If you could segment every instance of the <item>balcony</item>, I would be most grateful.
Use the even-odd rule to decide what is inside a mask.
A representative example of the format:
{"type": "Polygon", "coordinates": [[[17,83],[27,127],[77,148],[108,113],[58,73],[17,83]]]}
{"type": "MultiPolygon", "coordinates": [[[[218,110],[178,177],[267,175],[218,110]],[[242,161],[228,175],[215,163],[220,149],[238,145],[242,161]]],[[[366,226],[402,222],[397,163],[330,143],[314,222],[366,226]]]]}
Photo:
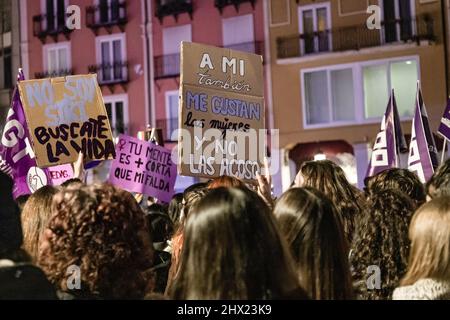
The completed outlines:
{"type": "Polygon", "coordinates": [[[86,26],[92,30],[96,36],[100,28],[105,28],[111,34],[113,26],[118,26],[122,33],[128,21],[127,12],[127,5],[126,1],[112,0],[109,5],[107,1],[101,1],[99,5],[91,6],[86,8],[86,26]]]}
{"type": "Polygon", "coordinates": [[[128,61],[119,61],[121,62],[108,63],[104,63],[97,65],[92,65],[88,67],[89,73],[97,73],[98,77],[98,81],[99,85],[104,86],[108,86],[111,92],[114,92],[114,87],[117,83],[122,86],[125,91],[125,85],[129,82],[128,75],[128,61]]]}
{"type": "Polygon", "coordinates": [[[184,13],[188,13],[191,19],[193,14],[193,7],[192,0],[157,0],[156,3],[157,6],[155,15],[159,20],[161,24],[165,16],[174,16],[175,20],[178,21],[178,15],[184,13]]]}
{"type": "Polygon", "coordinates": [[[35,78],[38,79],[49,78],[62,77],[67,76],[75,74],[74,73],[73,69],[60,69],[62,70],[49,71],[39,72],[35,73],[35,78]]]}
{"type": "Polygon", "coordinates": [[[406,20],[384,21],[381,25],[381,30],[369,30],[366,25],[361,25],[297,35],[286,37],[281,37],[277,39],[277,55],[279,59],[310,56],[316,54],[335,52],[341,52],[351,50],[357,50],[401,43],[416,43],[420,45],[422,41],[435,42],[437,39],[435,32],[434,19],[431,15],[425,15],[406,20]]]}
{"type": "Polygon", "coordinates": [[[215,0],[215,6],[220,12],[222,15],[223,10],[226,6],[233,5],[235,8],[237,12],[239,12],[239,8],[241,4],[246,3],[251,3],[251,4],[254,9],[256,1],[257,0],[215,0]]]}
{"type": "Polygon", "coordinates": [[[58,40],[58,35],[60,34],[64,35],[65,39],[68,40],[70,39],[70,34],[73,30],[66,27],[66,20],[69,15],[50,15],[42,14],[33,17],[33,35],[41,40],[42,44],[46,42],[47,37],[51,37],[56,43],[58,40]]]}
{"type": "MultiPolygon", "coordinates": [[[[172,54],[159,56],[155,57],[154,62],[154,66],[155,76],[154,75],[155,80],[175,77],[178,77],[180,73],[180,53],[175,53],[177,54],[172,54]]],[[[249,42],[229,45],[223,47],[235,50],[263,55],[264,47],[263,42],[259,41],[255,41],[253,42],[249,42]]]]}
{"type": "Polygon", "coordinates": [[[172,135],[173,132],[178,129],[179,124],[178,122],[178,118],[173,118],[171,119],[157,119],[156,122],[156,128],[161,129],[162,129],[163,135],[163,141],[166,143],[176,142],[178,140],[173,140],[171,139],[172,135]]]}

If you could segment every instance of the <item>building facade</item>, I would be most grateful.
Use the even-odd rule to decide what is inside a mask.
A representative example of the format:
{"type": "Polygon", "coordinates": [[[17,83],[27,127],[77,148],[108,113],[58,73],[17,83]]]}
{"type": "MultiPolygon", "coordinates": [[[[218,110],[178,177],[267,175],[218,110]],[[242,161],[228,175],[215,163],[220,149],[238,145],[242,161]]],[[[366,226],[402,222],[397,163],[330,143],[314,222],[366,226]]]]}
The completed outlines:
{"type": "Polygon", "coordinates": [[[149,75],[146,61],[144,29],[145,13],[143,6],[144,1],[98,0],[21,0],[22,19],[21,24],[24,35],[21,43],[23,66],[27,79],[94,73],[97,74],[114,135],[125,133],[133,135],[146,128],[150,118],[145,77],[149,75]],[[80,29],[73,29],[66,23],[73,13],[71,5],[77,5],[81,20],[80,29]]]}
{"type": "Polygon", "coordinates": [[[317,157],[326,157],[341,163],[348,168],[350,179],[361,186],[366,172],[371,146],[380,128],[381,118],[385,111],[391,90],[394,90],[404,133],[410,134],[413,115],[417,80],[421,80],[423,93],[433,131],[437,130],[447,98],[446,56],[443,11],[439,0],[285,0],[272,0],[268,2],[270,15],[269,24],[270,34],[272,89],[274,126],[280,129],[280,142],[282,165],[282,181],[284,188],[289,185],[302,162],[317,157]],[[374,28],[369,28],[365,22],[375,13],[374,28]],[[371,4],[377,7],[370,7],[371,13],[366,12],[371,4]]]}
{"type": "Polygon", "coordinates": [[[17,72],[16,72],[20,65],[20,42],[19,5],[18,1],[6,0],[0,0],[0,134],[5,121],[7,112],[10,106],[12,91],[15,84],[17,72]]]}

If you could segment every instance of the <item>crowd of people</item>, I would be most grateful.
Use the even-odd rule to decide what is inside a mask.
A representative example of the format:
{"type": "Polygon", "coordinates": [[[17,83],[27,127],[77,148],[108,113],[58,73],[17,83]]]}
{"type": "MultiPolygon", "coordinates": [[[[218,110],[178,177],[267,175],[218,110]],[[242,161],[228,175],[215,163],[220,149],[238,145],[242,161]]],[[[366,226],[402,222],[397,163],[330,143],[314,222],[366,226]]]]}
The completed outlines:
{"type": "Polygon", "coordinates": [[[190,186],[183,193],[175,195],[169,204],[160,203],[157,199],[146,199],[108,184],[87,185],[79,179],[71,179],[59,187],[45,186],[29,196],[14,200],[12,196],[13,180],[0,172],[0,299],[106,299],[255,300],[270,299],[329,300],[450,299],[450,160],[444,163],[424,186],[416,175],[405,169],[390,169],[365,180],[365,190],[359,190],[348,182],[342,169],[329,160],[306,162],[302,165],[290,189],[276,199],[272,197],[270,176],[259,176],[257,186],[226,176],[190,186]]]}

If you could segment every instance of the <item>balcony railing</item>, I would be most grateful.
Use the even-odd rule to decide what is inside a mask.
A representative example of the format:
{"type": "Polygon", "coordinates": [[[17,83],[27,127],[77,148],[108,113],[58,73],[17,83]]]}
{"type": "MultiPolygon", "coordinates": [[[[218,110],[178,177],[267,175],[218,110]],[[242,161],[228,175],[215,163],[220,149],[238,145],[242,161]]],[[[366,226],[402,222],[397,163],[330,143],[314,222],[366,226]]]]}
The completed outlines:
{"type": "Polygon", "coordinates": [[[192,20],[193,8],[192,0],[156,0],[156,5],[157,3],[155,15],[162,23],[163,18],[167,16],[174,16],[177,21],[177,19],[179,14],[188,13],[192,20]]]}
{"type": "MultiPolygon", "coordinates": [[[[177,54],[172,54],[159,56],[155,57],[154,61],[155,79],[161,79],[175,77],[179,76],[180,72],[180,53],[175,53],[177,54]]],[[[259,41],[255,41],[253,42],[249,42],[230,45],[224,47],[235,50],[263,55],[264,47],[263,42],[259,41]]]]}
{"type": "Polygon", "coordinates": [[[53,37],[56,42],[57,40],[57,36],[62,33],[68,40],[70,34],[73,30],[67,28],[66,24],[66,20],[68,16],[66,14],[59,16],[55,15],[49,16],[45,14],[40,14],[42,15],[37,15],[33,17],[33,32],[34,36],[39,38],[43,42],[45,42],[46,37],[49,36],[53,37]]]}
{"type": "Polygon", "coordinates": [[[62,77],[74,74],[73,69],[60,69],[62,70],[49,71],[39,72],[35,73],[35,77],[36,79],[51,78],[58,77],[62,77]]]}
{"type": "Polygon", "coordinates": [[[93,73],[97,73],[98,77],[98,82],[100,85],[104,85],[123,84],[128,82],[128,62],[124,61],[119,62],[109,63],[101,63],[103,64],[89,66],[89,72],[93,73]]]}
{"type": "Polygon", "coordinates": [[[173,142],[177,141],[177,139],[173,140],[172,137],[173,132],[178,129],[179,124],[177,118],[174,118],[170,119],[157,119],[156,122],[156,127],[160,129],[162,129],[164,142],[173,142]]]}
{"type": "Polygon", "coordinates": [[[257,0],[215,0],[215,6],[219,9],[220,13],[222,13],[224,8],[229,5],[233,5],[235,7],[236,11],[239,11],[239,8],[241,4],[246,3],[251,3],[252,7],[254,8],[256,1],[257,0]]]}
{"type": "Polygon", "coordinates": [[[123,32],[124,26],[128,23],[127,10],[127,5],[126,1],[114,0],[109,3],[107,2],[102,2],[98,5],[86,7],[86,23],[87,27],[91,28],[96,32],[99,28],[104,27],[108,28],[116,25],[120,27],[123,32]]]}
{"type": "Polygon", "coordinates": [[[425,15],[411,19],[407,19],[382,22],[380,31],[376,29],[372,30],[368,29],[366,25],[347,27],[285,37],[281,37],[277,39],[277,55],[279,59],[285,58],[300,57],[321,53],[332,52],[339,52],[381,46],[398,43],[417,42],[419,45],[421,41],[436,41],[436,36],[434,26],[434,18],[430,15],[425,15]]]}

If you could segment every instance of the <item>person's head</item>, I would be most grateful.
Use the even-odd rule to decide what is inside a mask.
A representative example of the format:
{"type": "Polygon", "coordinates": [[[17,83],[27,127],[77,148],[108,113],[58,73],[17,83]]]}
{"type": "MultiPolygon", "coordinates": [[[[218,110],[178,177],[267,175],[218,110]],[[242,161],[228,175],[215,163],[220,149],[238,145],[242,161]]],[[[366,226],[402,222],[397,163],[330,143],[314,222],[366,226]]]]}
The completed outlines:
{"type": "Polygon", "coordinates": [[[301,285],[313,299],[323,300],[352,299],[352,293],[350,269],[348,259],[348,245],[345,239],[340,218],[330,200],[320,192],[311,188],[293,188],[284,193],[275,205],[274,213],[281,231],[287,241],[296,265],[296,269],[301,285]]]}
{"type": "Polygon", "coordinates": [[[181,216],[181,212],[183,204],[183,194],[181,193],[176,193],[172,198],[168,206],[168,214],[173,224],[174,230],[176,230],[179,226],[181,216]]]}
{"type": "Polygon", "coordinates": [[[19,209],[12,196],[13,182],[11,178],[2,172],[0,170],[0,259],[14,259],[22,244],[23,238],[20,217],[19,209]]]}
{"type": "Polygon", "coordinates": [[[370,193],[363,213],[357,224],[350,260],[354,273],[354,278],[359,284],[359,288],[362,292],[362,296],[367,299],[390,299],[393,291],[406,270],[410,244],[408,237],[408,228],[415,206],[412,200],[405,194],[397,190],[386,189],[370,193]],[[367,289],[367,279],[373,274],[372,268],[379,270],[381,278],[381,288],[372,290],[367,289]]]}
{"type": "Polygon", "coordinates": [[[182,205],[181,215],[180,222],[180,228],[183,228],[191,207],[208,193],[209,190],[207,184],[200,183],[195,185],[191,186],[185,190],[183,194],[182,205]]]}
{"type": "Polygon", "coordinates": [[[25,205],[30,196],[29,194],[25,195],[22,195],[16,198],[15,201],[18,207],[19,207],[19,211],[22,212],[23,208],[25,205]]]}
{"type": "Polygon", "coordinates": [[[347,241],[351,243],[354,234],[355,222],[361,211],[361,192],[349,183],[342,168],[331,161],[327,160],[321,161],[310,161],[303,163],[296,177],[296,187],[311,187],[320,191],[328,197],[333,202],[342,218],[344,231],[347,241]]]}
{"type": "Polygon", "coordinates": [[[264,202],[254,192],[245,189],[229,188],[219,188],[213,190],[195,205],[188,218],[185,230],[185,241],[182,253],[182,261],[179,274],[170,291],[170,296],[175,299],[266,299],[281,298],[289,292],[299,288],[290,256],[275,224],[274,217],[264,202]]]}
{"type": "Polygon", "coordinates": [[[393,168],[384,171],[370,178],[365,181],[366,187],[366,192],[368,193],[374,190],[395,189],[401,191],[412,199],[416,204],[418,206],[422,205],[425,201],[426,197],[424,187],[419,179],[416,174],[407,169],[393,168]]]}
{"type": "Polygon", "coordinates": [[[427,183],[426,185],[427,199],[428,201],[438,196],[450,194],[450,190],[448,190],[450,185],[449,181],[450,171],[450,158],[439,167],[427,183]]]}
{"type": "Polygon", "coordinates": [[[24,206],[21,216],[24,240],[23,244],[23,248],[30,256],[33,262],[36,262],[38,257],[38,249],[43,237],[44,232],[46,229],[51,216],[51,207],[53,196],[57,193],[57,189],[51,186],[44,186],[32,194],[24,206]]]}
{"type": "Polygon", "coordinates": [[[147,208],[146,212],[147,226],[152,237],[153,242],[156,243],[165,242],[170,239],[173,232],[173,224],[167,213],[167,206],[159,204],[152,204],[147,208]]]}
{"type": "Polygon", "coordinates": [[[421,207],[414,215],[409,228],[409,237],[411,241],[411,246],[409,259],[408,270],[405,276],[401,281],[401,285],[405,286],[414,284],[417,280],[429,278],[449,282],[450,280],[450,196],[435,198],[421,207]]]}
{"type": "Polygon", "coordinates": [[[142,298],[146,293],[148,282],[146,271],[152,267],[153,250],[151,244],[151,240],[147,230],[144,214],[131,194],[107,184],[64,189],[54,196],[52,207],[52,217],[44,236],[44,240],[40,247],[39,263],[49,279],[59,290],[90,297],[112,299],[133,299],[142,298]],[[68,269],[74,266],[78,267],[82,290],[70,290],[67,286],[68,269]]]}
{"type": "Polygon", "coordinates": [[[78,178],[73,178],[68,180],[67,180],[61,184],[61,188],[76,187],[80,187],[84,185],[84,183],[78,178]]]}
{"type": "Polygon", "coordinates": [[[239,179],[235,177],[229,176],[221,176],[212,180],[208,183],[208,188],[211,189],[216,189],[222,187],[223,187],[230,188],[228,187],[244,188],[246,187],[245,183],[239,179]]]}

